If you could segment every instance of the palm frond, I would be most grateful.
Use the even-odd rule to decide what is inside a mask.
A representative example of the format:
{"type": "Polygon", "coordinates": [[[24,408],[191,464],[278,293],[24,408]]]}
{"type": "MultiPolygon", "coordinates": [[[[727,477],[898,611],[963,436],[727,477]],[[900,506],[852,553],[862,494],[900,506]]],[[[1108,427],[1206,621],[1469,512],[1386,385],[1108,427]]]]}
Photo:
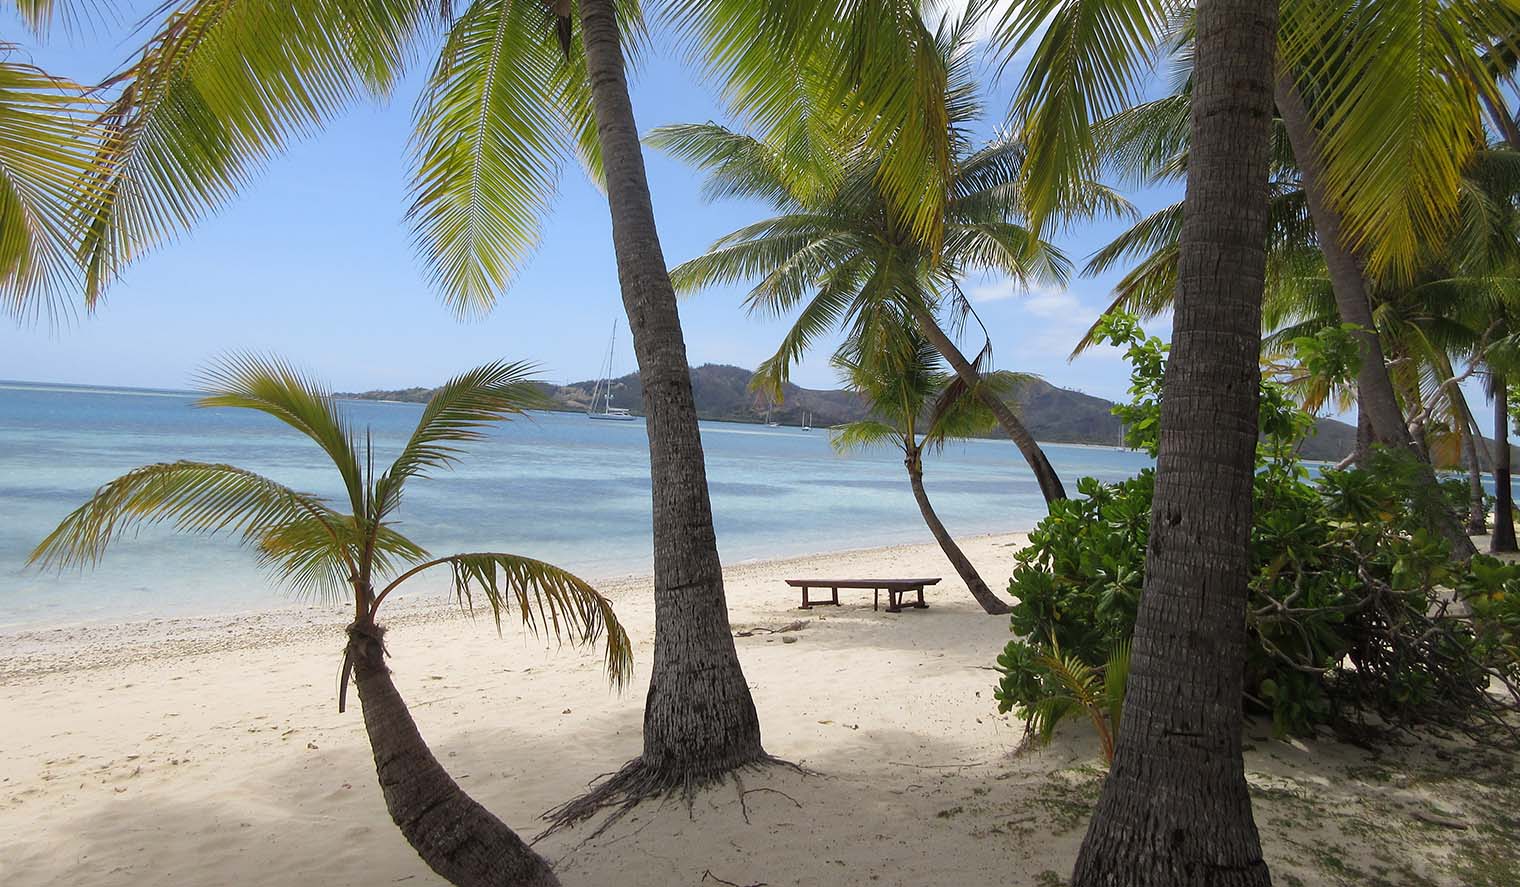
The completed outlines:
{"type": "Polygon", "coordinates": [[[937,247],[951,179],[951,162],[961,95],[950,87],[958,53],[967,50],[966,31],[983,13],[981,3],[973,3],[965,18],[932,31],[920,14],[919,3],[899,0],[865,0],[838,8],[803,0],[678,0],[672,4],[679,20],[696,41],[702,61],[722,80],[729,105],[764,133],[788,135],[831,126],[842,134],[825,141],[861,140],[882,156],[877,181],[906,227],[921,241],[937,247]]]}
{"type": "MultiPolygon", "coordinates": [[[[76,231],[72,215],[80,184],[90,168],[93,145],[86,115],[92,106],[80,87],[25,64],[0,60],[0,311],[23,323],[43,313],[54,323],[69,310],[69,300],[82,286],[82,272],[73,253],[76,231]]],[[[14,47],[0,43],[0,51],[14,51],[14,47]]],[[[40,15],[48,3],[35,4],[40,15]]]]}
{"type": "Polygon", "coordinates": [[[162,22],[132,63],[108,79],[101,88],[117,92],[98,120],[104,133],[89,180],[81,186],[77,212],[81,232],[78,253],[84,270],[86,305],[91,305],[127,264],[222,205],[257,174],[263,163],[361,97],[386,94],[398,79],[418,40],[437,19],[437,5],[397,0],[172,0],[162,7],[162,22]]]}
{"type": "Polygon", "coordinates": [[[1167,0],[1033,0],[1011,5],[999,21],[997,39],[1006,63],[1026,45],[1036,42],[1029,64],[1018,86],[1012,110],[1027,148],[1024,172],[1029,217],[1036,230],[1071,203],[1075,183],[1097,180],[1099,163],[1094,130],[1097,120],[1118,113],[1137,97],[1140,78],[1156,58],[1167,21],[1178,4],[1167,0]]]}
{"type": "Polygon", "coordinates": [[[680,124],[657,127],[644,138],[645,143],[702,170],[705,176],[703,195],[708,200],[744,198],[761,200],[777,210],[794,212],[807,208],[834,183],[828,173],[834,165],[813,155],[795,156],[799,150],[810,145],[797,145],[795,139],[777,146],[710,122],[702,124],[680,124]]]}
{"type": "Polygon", "coordinates": [[[210,535],[226,533],[238,536],[243,544],[260,545],[270,531],[288,524],[299,524],[327,535],[326,546],[341,545],[353,541],[346,536],[345,521],[316,496],[301,493],[255,473],[224,464],[184,461],[143,466],[119,477],[99,488],[92,498],[67,516],[31,553],[27,562],[47,568],[91,567],[100,560],[111,541],[141,526],[170,522],[178,531],[210,535]]]}
{"type": "Polygon", "coordinates": [[[391,466],[375,483],[373,520],[378,521],[391,511],[399,501],[401,489],[406,479],[424,475],[428,470],[450,467],[462,453],[455,444],[482,439],[484,428],[530,409],[544,409],[553,403],[530,382],[535,367],[528,363],[498,361],[471,370],[451,379],[434,392],[426,405],[413,433],[391,466]]]}
{"type": "Polygon", "coordinates": [[[1503,5],[1467,0],[1380,0],[1376,3],[1348,2],[1286,6],[1280,31],[1280,66],[1296,74],[1318,129],[1326,191],[1345,218],[1349,246],[1366,256],[1374,273],[1410,281],[1427,244],[1444,242],[1454,227],[1461,174],[1484,143],[1478,96],[1497,92],[1472,35],[1505,25],[1503,5]]]}
{"type": "Polygon", "coordinates": [[[214,363],[201,374],[198,384],[207,395],[196,402],[199,407],[232,407],[255,410],[270,415],[305,435],[321,447],[339,471],[354,514],[365,515],[365,483],[353,437],[330,392],[279,358],[252,354],[232,354],[214,363]]]}
{"type": "Polygon", "coordinates": [[[548,212],[570,145],[585,143],[585,125],[576,136],[564,111],[578,108],[584,125],[589,98],[578,93],[580,103],[560,101],[573,79],[564,72],[561,49],[539,3],[475,0],[453,25],[418,106],[413,149],[412,203],[408,212],[416,246],[446,303],[461,314],[488,310],[537,246],[541,222],[548,212]]]}
{"type": "MultiPolygon", "coordinates": [[[[276,523],[260,533],[256,543],[259,565],[273,574],[277,581],[301,596],[325,603],[345,602],[352,593],[352,568],[364,555],[365,532],[347,514],[321,518],[313,517],[276,523]]],[[[391,527],[382,525],[372,535],[368,551],[372,581],[380,581],[408,565],[428,557],[427,551],[391,527]]]]}
{"type": "Polygon", "coordinates": [[[861,300],[861,287],[870,283],[862,262],[847,262],[828,271],[821,287],[797,316],[773,356],[761,362],[750,381],[751,388],[767,392],[779,399],[792,367],[816,340],[838,326],[851,315],[861,300]]]}
{"type": "Polygon", "coordinates": [[[889,444],[902,447],[905,441],[905,432],[897,427],[880,420],[864,419],[828,428],[830,444],[836,452],[842,453],[889,444]]]}
{"type": "Polygon", "coordinates": [[[589,646],[605,638],[605,664],[611,682],[620,688],[632,673],[632,645],[610,602],[585,581],[553,564],[511,554],[490,552],[457,554],[416,565],[388,585],[376,598],[375,607],[394,589],[417,574],[436,566],[447,566],[451,572],[451,590],[463,608],[473,611],[477,595],[484,597],[500,630],[504,613],[515,609],[523,626],[532,633],[589,646]]]}

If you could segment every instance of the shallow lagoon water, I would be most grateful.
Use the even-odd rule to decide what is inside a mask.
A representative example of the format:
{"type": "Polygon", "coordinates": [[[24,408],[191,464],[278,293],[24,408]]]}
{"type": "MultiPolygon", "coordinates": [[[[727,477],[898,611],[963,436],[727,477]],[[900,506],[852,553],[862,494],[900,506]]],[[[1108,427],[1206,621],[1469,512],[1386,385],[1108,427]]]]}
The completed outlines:
{"type": "MultiPolygon", "coordinates": [[[[100,484],[143,463],[184,459],[229,463],[256,470],[301,490],[334,497],[338,491],[332,470],[314,444],[269,417],[241,410],[196,408],[193,393],[18,383],[0,383],[0,630],[94,621],[201,615],[262,609],[291,602],[256,568],[253,556],[230,539],[189,537],[155,526],[118,542],[95,570],[48,575],[23,567],[29,549],[100,484]]],[[[540,413],[499,426],[469,450],[458,468],[411,484],[399,514],[404,531],[434,552],[504,550],[548,560],[592,578],[648,571],[651,545],[647,441],[643,422],[598,422],[574,413],[540,413]]],[[[827,431],[704,421],[703,439],[721,554],[726,562],[930,540],[908,487],[899,455],[891,448],[839,456],[829,446],[827,431]]],[[[1045,513],[1037,485],[1013,444],[1001,439],[956,443],[926,461],[925,485],[947,527],[958,534],[1027,530],[1045,513]]],[[[357,429],[370,431],[378,471],[392,458],[419,416],[421,405],[354,401],[342,404],[357,429]]],[[[1117,481],[1150,464],[1144,454],[1094,447],[1047,445],[1047,453],[1070,490],[1084,474],[1117,481]]]]}

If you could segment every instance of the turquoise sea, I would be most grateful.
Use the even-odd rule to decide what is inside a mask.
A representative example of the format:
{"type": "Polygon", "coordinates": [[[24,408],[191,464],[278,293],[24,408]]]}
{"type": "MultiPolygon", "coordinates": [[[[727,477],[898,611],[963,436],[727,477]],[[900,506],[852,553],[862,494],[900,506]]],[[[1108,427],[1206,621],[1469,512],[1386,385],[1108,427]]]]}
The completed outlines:
{"type": "MultiPolygon", "coordinates": [[[[188,459],[229,463],[257,470],[298,489],[333,496],[333,472],[314,445],[269,417],[240,410],[195,408],[193,393],[0,382],[0,631],[90,621],[240,612],[282,605],[291,601],[256,569],[253,557],[231,540],[176,535],[163,528],[148,528],[117,543],[98,567],[85,573],[42,574],[23,566],[27,553],[56,523],[106,481],[143,463],[188,459]]],[[[647,444],[643,422],[592,421],[579,414],[543,413],[502,425],[471,449],[459,468],[411,485],[400,514],[405,531],[433,551],[504,550],[549,560],[594,579],[649,570],[651,545],[647,444]]],[[[892,449],[841,456],[831,450],[826,431],[705,421],[703,436],[721,554],[726,562],[931,540],[912,498],[899,456],[892,449]]],[[[944,522],[957,535],[1027,530],[1045,513],[1036,483],[1011,442],[986,439],[953,445],[926,463],[926,486],[944,522]]],[[[1049,445],[1046,452],[1070,489],[1081,475],[1119,480],[1150,463],[1144,455],[1105,448],[1049,445]]],[[[417,420],[419,405],[354,401],[343,404],[359,428],[371,430],[378,466],[385,465],[417,420]]]]}

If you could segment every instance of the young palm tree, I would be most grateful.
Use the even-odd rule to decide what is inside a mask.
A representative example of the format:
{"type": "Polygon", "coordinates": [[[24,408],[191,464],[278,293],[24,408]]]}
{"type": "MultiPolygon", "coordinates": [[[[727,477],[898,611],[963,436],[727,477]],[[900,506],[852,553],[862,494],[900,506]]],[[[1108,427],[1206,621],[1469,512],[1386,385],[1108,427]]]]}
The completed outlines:
{"type": "MultiPolygon", "coordinates": [[[[1021,281],[1064,281],[1070,265],[1060,251],[1022,226],[1017,183],[1023,152],[1020,144],[1005,137],[973,150],[963,132],[980,116],[968,21],[944,22],[935,34],[948,71],[944,102],[952,135],[949,194],[937,224],[941,239],[935,249],[910,230],[883,187],[885,156],[879,149],[823,144],[821,136],[779,131],[762,140],[711,123],[659,127],[646,140],[705,171],[709,195],[760,199],[783,214],[741,228],[715,242],[706,254],[677,266],[671,273],[678,290],[687,294],[715,284],[758,279],[745,302],[751,312],[797,316],[774,355],[759,366],[755,382],[778,394],[792,367],[819,337],[882,305],[911,318],[967,387],[980,397],[1024,456],[1048,502],[1065,497],[1062,481],[1012,407],[978,382],[991,347],[969,360],[940,322],[942,313],[969,308],[957,285],[971,271],[993,271],[1021,281]]],[[[1090,205],[1123,212],[1128,205],[1108,190],[1092,184],[1085,194],[1090,205]]]]}
{"type": "MultiPolygon", "coordinates": [[[[1116,753],[1072,877],[1076,885],[1265,885],[1271,883],[1251,813],[1241,747],[1241,706],[1254,458],[1257,441],[1261,305],[1268,226],[1269,143],[1277,25],[1275,0],[1202,0],[1197,4],[1189,161],[1179,243],[1172,349],[1163,391],[1160,441],[1145,579],[1133,640],[1133,659],[1116,753]]],[[[1060,208],[1075,181],[1087,180],[1096,165],[1090,115],[1112,113],[1132,92],[1173,4],[1143,0],[1049,0],[1014,5],[1001,23],[1009,52],[1041,35],[1015,102],[1030,147],[1026,170],[1038,213],[1060,208]]]]}
{"type": "MultiPolygon", "coordinates": [[[[1011,608],[991,591],[935,513],[923,484],[922,454],[939,450],[950,440],[975,436],[996,427],[996,418],[956,376],[943,373],[940,355],[909,321],[895,317],[844,344],[832,361],[850,388],[863,396],[872,408],[872,417],[829,429],[831,445],[840,452],[872,446],[891,445],[902,451],[913,494],[927,526],[974,598],[988,614],[1007,614],[1011,608]]],[[[1017,380],[1010,373],[983,379],[982,385],[1005,386],[1017,380]]]]}
{"type": "Polygon", "coordinates": [[[183,461],[143,466],[108,483],[69,516],[32,552],[31,562],[47,567],[87,566],[98,561],[112,541],[142,525],[169,522],[181,532],[231,535],[257,550],[260,563],[293,589],[334,599],[348,597],[353,609],[342,673],[340,712],[350,676],[355,684],[387,809],[411,845],[434,871],[456,885],[557,885],[548,863],[498,819],[462,791],[426,746],[385,665],[384,626],[377,620],[382,603],[401,585],[427,570],[445,568],[461,605],[470,608],[483,596],[500,627],[503,614],[515,607],[525,628],[588,645],[604,640],[609,677],[620,686],[631,670],[631,646],[608,601],[581,579],[553,565],[519,555],[491,552],[434,556],[396,530],[392,522],[408,481],[451,466],[460,457],[460,444],[480,439],[486,426],[543,403],[522,363],[493,363],[465,373],[443,385],[426,405],[415,430],[389,468],[375,477],[368,443],[363,450],[330,394],[279,360],[247,356],[228,359],[206,373],[203,406],[251,409],[271,415],[313,440],[337,468],[347,502],[340,506],[231,465],[183,461]]]}

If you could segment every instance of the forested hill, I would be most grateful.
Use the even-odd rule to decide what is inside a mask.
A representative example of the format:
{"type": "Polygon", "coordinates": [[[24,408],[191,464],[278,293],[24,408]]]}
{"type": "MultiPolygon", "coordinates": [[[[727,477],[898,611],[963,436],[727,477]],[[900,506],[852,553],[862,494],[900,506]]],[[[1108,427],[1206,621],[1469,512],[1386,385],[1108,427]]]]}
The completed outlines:
{"type": "MultiPolygon", "coordinates": [[[[1113,402],[1034,379],[1020,386],[1014,396],[1024,422],[1038,440],[1049,442],[1113,445],[1119,442],[1120,422],[1110,411],[1113,402]]],[[[691,369],[696,406],[702,419],[763,423],[767,415],[768,399],[748,389],[752,372],[731,365],[707,364],[691,369]]],[[[823,390],[787,385],[782,402],[769,407],[770,419],[783,425],[799,426],[807,413],[815,426],[822,427],[856,420],[867,414],[865,405],[855,393],[837,389],[823,390]]],[[[1307,442],[1303,450],[1306,458],[1337,460],[1349,452],[1354,443],[1355,428],[1335,420],[1320,420],[1318,434],[1307,442]]],[[[584,411],[596,382],[588,380],[565,385],[539,384],[562,410],[584,411]]],[[[637,373],[612,380],[613,405],[642,413],[642,390],[637,373]]],[[[402,390],[366,392],[339,396],[362,399],[425,402],[434,389],[410,388],[402,390]]]]}

